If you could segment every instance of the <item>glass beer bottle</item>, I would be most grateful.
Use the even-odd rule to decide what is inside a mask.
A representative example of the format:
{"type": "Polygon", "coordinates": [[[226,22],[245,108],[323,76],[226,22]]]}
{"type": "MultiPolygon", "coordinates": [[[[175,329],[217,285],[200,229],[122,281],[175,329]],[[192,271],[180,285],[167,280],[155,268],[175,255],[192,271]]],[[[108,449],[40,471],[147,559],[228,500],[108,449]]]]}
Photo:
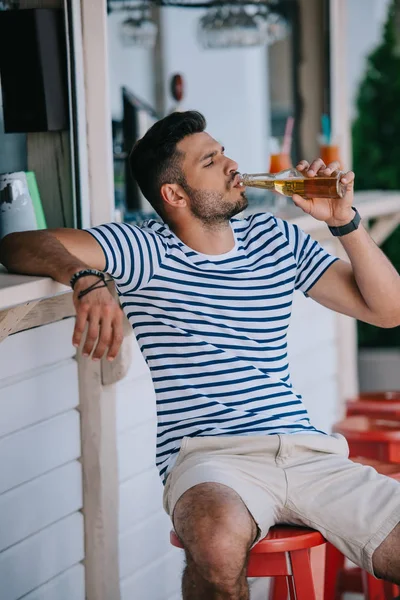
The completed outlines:
{"type": "Polygon", "coordinates": [[[330,198],[334,199],[343,198],[346,191],[346,185],[340,182],[343,172],[337,170],[329,176],[316,176],[311,178],[307,177],[297,169],[291,168],[278,173],[246,174],[241,174],[241,182],[243,186],[259,188],[274,191],[286,196],[290,196],[297,194],[307,199],[316,198],[330,198]]]}

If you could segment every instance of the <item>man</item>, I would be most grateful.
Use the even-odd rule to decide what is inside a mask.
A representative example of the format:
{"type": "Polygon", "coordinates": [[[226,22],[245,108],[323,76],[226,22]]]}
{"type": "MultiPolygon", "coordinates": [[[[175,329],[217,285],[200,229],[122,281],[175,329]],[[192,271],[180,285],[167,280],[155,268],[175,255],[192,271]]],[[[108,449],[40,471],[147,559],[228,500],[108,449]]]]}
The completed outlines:
{"type": "MultiPolygon", "coordinates": [[[[346,196],[341,200],[293,198],[294,203],[338,233],[351,263],[335,259],[300,229],[267,213],[241,220],[232,218],[248,206],[239,178],[238,165],[224,154],[224,150],[205,130],[205,119],[197,112],[174,113],[156,123],[135,146],[130,157],[132,171],[143,192],[166,224],[150,222],[143,229],[125,224],[107,224],[87,231],[62,230],[10,234],[0,245],[1,260],[12,271],[48,275],[67,285],[72,280],[77,316],[73,342],[79,345],[86,323],[89,328],[82,352],[98,361],[106,352],[109,360],[115,358],[122,340],[121,311],[100,279],[104,271],[114,278],[123,308],[132,325],[152,375],[156,392],[158,413],[157,464],[165,485],[164,504],[185,547],[187,560],[182,587],[185,600],[244,600],[249,598],[245,572],[249,548],[277,522],[304,524],[316,528],[355,562],[376,575],[400,583],[400,488],[396,482],[348,460],[346,441],[340,436],[328,435],[313,428],[299,394],[291,387],[285,341],[295,288],[331,309],[382,327],[400,325],[400,277],[360,223],[352,206],[354,173],[346,173],[341,179],[347,186],[346,196]]],[[[304,160],[297,167],[310,177],[332,173],[338,166],[335,162],[327,166],[319,158],[310,165],[304,160]]]]}

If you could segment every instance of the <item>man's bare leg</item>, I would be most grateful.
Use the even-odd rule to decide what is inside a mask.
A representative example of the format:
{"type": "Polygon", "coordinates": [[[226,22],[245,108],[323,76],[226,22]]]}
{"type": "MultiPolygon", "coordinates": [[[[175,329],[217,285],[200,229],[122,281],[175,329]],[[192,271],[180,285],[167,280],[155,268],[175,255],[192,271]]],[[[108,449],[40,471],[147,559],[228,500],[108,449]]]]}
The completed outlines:
{"type": "Polygon", "coordinates": [[[257,534],[257,527],[249,512],[238,494],[228,487],[217,483],[205,483],[192,487],[180,498],[175,507],[173,518],[176,532],[185,547],[187,563],[182,582],[183,600],[249,600],[249,591],[246,576],[246,567],[249,550],[257,534]]]}
{"type": "Polygon", "coordinates": [[[381,578],[392,582],[400,586],[400,523],[399,523],[375,551],[372,558],[375,573],[381,578]]]}

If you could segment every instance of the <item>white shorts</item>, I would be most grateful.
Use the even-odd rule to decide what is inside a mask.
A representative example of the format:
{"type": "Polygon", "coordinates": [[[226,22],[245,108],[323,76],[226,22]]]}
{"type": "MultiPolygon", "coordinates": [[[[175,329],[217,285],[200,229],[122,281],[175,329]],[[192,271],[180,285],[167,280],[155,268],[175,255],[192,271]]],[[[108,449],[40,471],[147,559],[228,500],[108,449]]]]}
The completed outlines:
{"type": "Polygon", "coordinates": [[[259,530],[258,540],[266,535],[272,525],[282,523],[307,526],[319,530],[323,536],[353,562],[373,574],[372,557],[374,551],[400,521],[400,487],[399,482],[379,474],[371,467],[363,466],[348,460],[348,443],[342,435],[302,434],[286,434],[286,435],[211,437],[184,438],[175,464],[167,479],[164,491],[164,508],[172,518],[175,504],[188,489],[201,483],[212,482],[223,484],[231,488],[240,496],[255,520],[259,530]]]}

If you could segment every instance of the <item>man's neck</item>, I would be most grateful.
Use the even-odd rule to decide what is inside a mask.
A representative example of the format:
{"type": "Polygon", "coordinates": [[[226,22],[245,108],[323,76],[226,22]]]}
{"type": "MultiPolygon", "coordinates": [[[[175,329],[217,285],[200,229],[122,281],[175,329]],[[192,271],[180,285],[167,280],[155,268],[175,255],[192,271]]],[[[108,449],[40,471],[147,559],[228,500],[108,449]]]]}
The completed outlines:
{"type": "Polygon", "coordinates": [[[221,223],[211,226],[196,221],[179,226],[176,224],[170,226],[171,229],[182,242],[195,251],[200,253],[212,255],[225,254],[234,248],[235,244],[235,240],[232,228],[229,222],[221,223]]]}

